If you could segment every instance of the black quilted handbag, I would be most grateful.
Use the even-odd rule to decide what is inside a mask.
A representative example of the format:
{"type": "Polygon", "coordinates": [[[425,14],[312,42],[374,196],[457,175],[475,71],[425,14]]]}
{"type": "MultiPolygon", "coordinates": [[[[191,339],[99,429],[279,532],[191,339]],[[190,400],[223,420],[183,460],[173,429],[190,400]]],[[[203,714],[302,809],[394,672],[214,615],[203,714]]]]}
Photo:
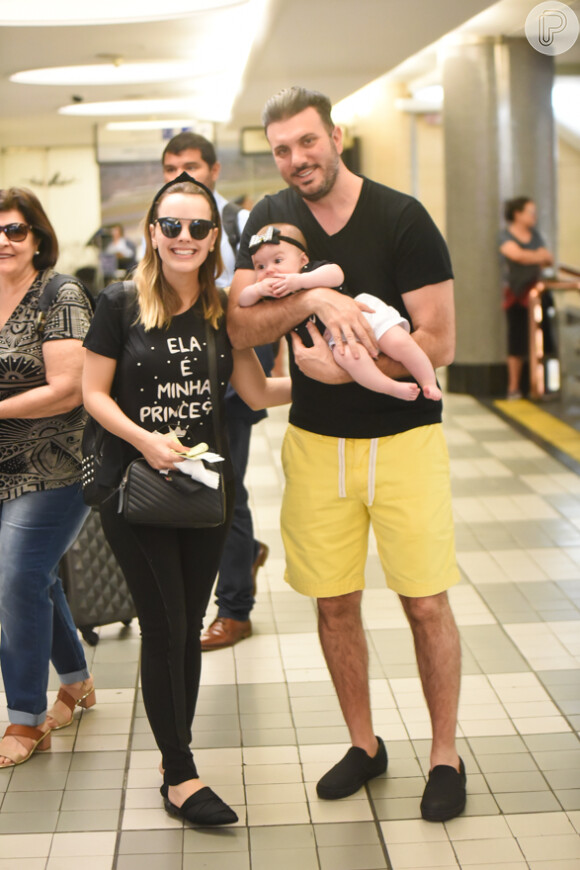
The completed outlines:
{"type": "MultiPolygon", "coordinates": [[[[213,489],[177,470],[162,474],[150,466],[143,457],[130,462],[119,488],[119,509],[127,521],[134,524],[181,528],[198,528],[219,526],[225,522],[225,496],[223,476],[220,471],[219,488],[213,489]]],[[[221,446],[219,415],[219,397],[217,381],[217,361],[213,329],[206,322],[210,391],[212,398],[212,417],[216,447],[220,452],[221,446]]]]}
{"type": "Polygon", "coordinates": [[[128,467],[120,487],[120,500],[123,515],[130,523],[179,528],[191,528],[214,527],[223,524],[225,520],[225,495],[222,475],[217,489],[213,489],[177,470],[162,474],[150,466],[143,457],[133,461],[128,467]]]}

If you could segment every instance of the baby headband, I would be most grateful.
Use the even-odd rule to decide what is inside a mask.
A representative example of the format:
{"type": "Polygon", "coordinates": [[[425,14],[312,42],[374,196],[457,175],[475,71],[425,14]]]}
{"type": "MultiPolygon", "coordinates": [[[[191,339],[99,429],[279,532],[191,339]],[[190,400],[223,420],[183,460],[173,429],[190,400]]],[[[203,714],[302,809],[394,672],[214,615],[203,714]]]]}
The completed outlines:
{"type": "Polygon", "coordinates": [[[263,244],[272,244],[279,245],[282,240],[297,247],[307,254],[305,246],[299,241],[288,236],[282,234],[280,230],[273,226],[269,226],[263,233],[253,235],[250,240],[248,250],[252,257],[260,248],[263,244]]]}
{"type": "Polygon", "coordinates": [[[208,194],[214,213],[219,214],[216,201],[213,192],[205,185],[194,178],[185,171],[183,171],[178,177],[166,183],[156,194],[153,200],[150,212],[154,209],[155,205],[160,198],[170,187],[179,183],[188,182],[192,183],[203,190],[208,194]]]}

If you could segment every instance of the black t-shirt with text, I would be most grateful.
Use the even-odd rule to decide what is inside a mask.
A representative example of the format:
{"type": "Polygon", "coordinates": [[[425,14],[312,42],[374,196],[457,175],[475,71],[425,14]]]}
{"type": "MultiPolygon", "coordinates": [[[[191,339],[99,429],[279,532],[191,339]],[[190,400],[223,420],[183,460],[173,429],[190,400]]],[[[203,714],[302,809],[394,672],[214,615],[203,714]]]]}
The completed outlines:
{"type": "MultiPolygon", "coordinates": [[[[214,434],[204,318],[199,302],[187,311],[173,317],[168,328],[156,328],[146,331],[142,324],[133,324],[134,316],[130,317],[128,330],[124,285],[116,282],[99,294],[96,311],[84,343],[90,351],[117,360],[113,391],[120,408],[131,420],[149,431],[167,433],[174,430],[185,447],[206,441],[213,452],[217,450],[214,434]]],[[[231,465],[227,453],[227,440],[224,429],[223,401],[227,384],[233,368],[232,353],[223,316],[215,335],[222,428],[220,453],[227,459],[222,465],[226,480],[232,477],[231,465]]],[[[126,464],[140,454],[130,445],[124,441],[124,460],[126,464]]]]}
{"type": "MultiPolygon", "coordinates": [[[[347,224],[337,233],[330,235],[325,232],[298,194],[289,188],[263,198],[253,209],[245,227],[235,268],[254,269],[247,249],[250,237],[264,225],[285,222],[298,226],[306,236],[311,260],[335,262],[344,270],[347,293],[353,297],[362,292],[373,294],[395,308],[413,324],[404,304],[404,293],[453,278],[450,259],[445,241],[424,207],[412,197],[364,178],[359,199],[347,224]]],[[[290,370],[293,386],[290,422],[299,427],[319,434],[340,437],[368,438],[385,436],[441,421],[442,403],[425,399],[422,394],[412,403],[369,390],[355,383],[327,385],[307,377],[298,370],[290,351],[290,370]]],[[[264,300],[262,304],[276,304],[276,300],[264,300]]]]}

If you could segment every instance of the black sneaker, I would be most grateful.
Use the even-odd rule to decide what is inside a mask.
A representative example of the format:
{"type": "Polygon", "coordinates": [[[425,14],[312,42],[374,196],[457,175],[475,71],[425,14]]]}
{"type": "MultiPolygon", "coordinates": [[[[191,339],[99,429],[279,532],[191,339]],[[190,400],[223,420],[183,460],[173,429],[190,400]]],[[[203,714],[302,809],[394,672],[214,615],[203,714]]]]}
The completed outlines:
{"type": "Polygon", "coordinates": [[[375,756],[371,757],[360,747],[351,747],[343,758],[321,778],[316,787],[318,797],[327,800],[334,800],[347,797],[355,793],[369,780],[386,772],[388,761],[387,752],[383,740],[377,736],[379,747],[375,756]]]}
{"type": "Polygon", "coordinates": [[[445,765],[437,765],[430,771],[428,781],[425,788],[420,806],[423,819],[435,822],[443,822],[454,818],[464,810],[466,802],[466,774],[464,764],[460,757],[460,768],[459,773],[454,767],[445,765]]]}

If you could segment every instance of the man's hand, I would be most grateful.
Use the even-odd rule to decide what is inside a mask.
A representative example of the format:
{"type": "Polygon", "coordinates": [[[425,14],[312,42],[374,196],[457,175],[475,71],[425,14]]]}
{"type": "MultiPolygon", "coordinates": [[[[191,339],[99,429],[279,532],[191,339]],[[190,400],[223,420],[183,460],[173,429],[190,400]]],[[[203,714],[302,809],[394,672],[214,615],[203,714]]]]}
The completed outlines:
{"type": "Polygon", "coordinates": [[[338,384],[350,382],[352,379],[349,374],[336,363],[332,351],[314,323],[307,321],[306,326],[313,341],[313,347],[307,348],[294,330],[290,332],[295,361],[302,373],[308,377],[326,384],[338,384]]]}
{"type": "Polygon", "coordinates": [[[328,329],[335,342],[338,353],[343,355],[345,343],[349,345],[354,358],[358,359],[360,355],[357,346],[357,338],[373,358],[378,358],[378,345],[371,326],[361,312],[374,310],[363,303],[358,303],[348,296],[333,290],[322,288],[318,288],[309,292],[309,298],[314,297],[312,301],[315,312],[328,329]]]}

